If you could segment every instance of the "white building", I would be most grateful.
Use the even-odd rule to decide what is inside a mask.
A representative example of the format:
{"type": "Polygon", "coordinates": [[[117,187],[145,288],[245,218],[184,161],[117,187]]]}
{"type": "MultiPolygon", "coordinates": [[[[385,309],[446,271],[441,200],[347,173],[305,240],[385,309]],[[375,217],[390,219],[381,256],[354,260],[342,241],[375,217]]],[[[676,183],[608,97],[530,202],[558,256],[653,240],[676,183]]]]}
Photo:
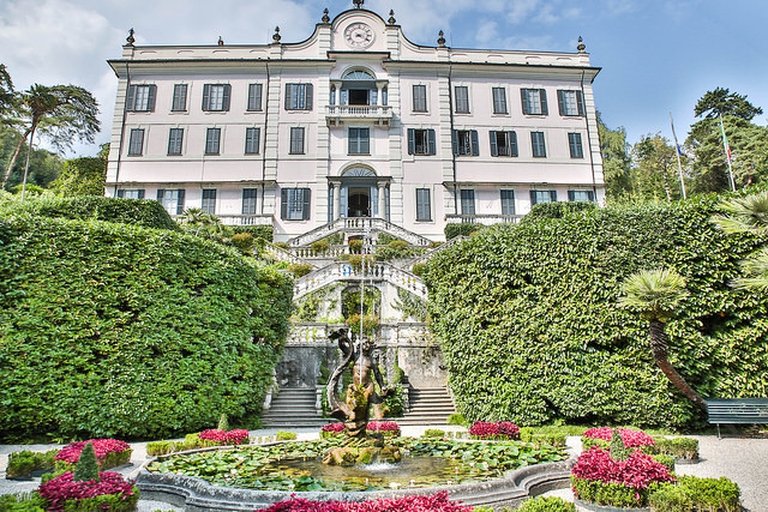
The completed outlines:
{"type": "Polygon", "coordinates": [[[268,224],[274,227],[275,241],[289,241],[339,218],[376,217],[431,240],[443,240],[446,223],[511,221],[528,212],[536,201],[601,200],[605,193],[592,84],[599,69],[591,66],[582,44],[575,53],[448,48],[441,34],[435,46],[419,46],[406,39],[392,12],[388,20],[363,8],[352,8],[331,20],[326,13],[312,35],[300,43],[283,43],[277,30],[270,45],[135,46],[130,36],[120,59],[109,61],[119,80],[107,180],[107,195],[158,198],[173,216],[191,207],[201,208],[232,224],[268,224]]]}

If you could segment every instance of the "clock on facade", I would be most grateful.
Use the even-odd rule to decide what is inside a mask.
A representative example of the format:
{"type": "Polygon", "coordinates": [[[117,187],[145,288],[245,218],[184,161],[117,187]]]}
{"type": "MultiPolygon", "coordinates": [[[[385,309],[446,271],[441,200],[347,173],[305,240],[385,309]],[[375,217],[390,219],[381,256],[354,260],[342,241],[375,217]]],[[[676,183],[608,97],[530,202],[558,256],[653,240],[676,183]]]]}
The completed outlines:
{"type": "Polygon", "coordinates": [[[369,26],[363,23],[353,23],[346,28],[345,33],[345,37],[348,45],[352,47],[361,48],[369,46],[373,41],[373,31],[369,26]]]}

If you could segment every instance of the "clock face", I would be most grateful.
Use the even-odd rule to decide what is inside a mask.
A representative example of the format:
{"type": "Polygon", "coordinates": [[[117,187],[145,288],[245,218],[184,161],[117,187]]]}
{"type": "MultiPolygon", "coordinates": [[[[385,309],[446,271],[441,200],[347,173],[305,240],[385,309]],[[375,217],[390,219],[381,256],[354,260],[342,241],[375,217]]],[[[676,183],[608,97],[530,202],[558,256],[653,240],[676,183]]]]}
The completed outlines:
{"type": "Polygon", "coordinates": [[[361,48],[369,46],[373,41],[373,31],[369,26],[363,23],[353,23],[346,28],[345,33],[345,37],[348,45],[352,47],[361,48]]]}

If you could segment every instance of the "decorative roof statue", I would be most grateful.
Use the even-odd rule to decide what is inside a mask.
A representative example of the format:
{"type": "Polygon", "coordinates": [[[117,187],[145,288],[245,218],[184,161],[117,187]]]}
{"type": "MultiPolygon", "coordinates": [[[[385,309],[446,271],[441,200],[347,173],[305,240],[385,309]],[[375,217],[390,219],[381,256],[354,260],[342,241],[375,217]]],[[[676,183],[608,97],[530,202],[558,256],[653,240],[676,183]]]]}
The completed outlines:
{"type": "Polygon", "coordinates": [[[364,3],[364,0],[353,0],[353,3],[357,9],[361,9],[364,3]]]}
{"type": "Polygon", "coordinates": [[[275,28],[275,32],[272,37],[274,43],[279,43],[281,39],[279,26],[276,26],[275,28]]]}
{"type": "Polygon", "coordinates": [[[395,25],[396,24],[396,20],[394,16],[394,10],[390,10],[389,15],[388,23],[391,25],[395,25]]]}
{"type": "Polygon", "coordinates": [[[578,43],[577,49],[579,53],[585,53],[586,47],[584,43],[583,42],[583,38],[580,36],[579,35],[578,41],[579,45],[578,43]]]}
{"type": "Polygon", "coordinates": [[[217,42],[218,47],[219,46],[223,46],[224,44],[223,38],[220,35],[217,42]]]}
{"type": "Polygon", "coordinates": [[[441,29],[439,32],[439,36],[437,40],[438,46],[442,48],[442,47],[446,47],[445,46],[446,41],[444,37],[444,33],[441,29]]]}
{"type": "Polygon", "coordinates": [[[322,19],[321,19],[324,24],[328,24],[330,21],[329,12],[328,8],[325,8],[323,11],[323,15],[322,19]]]}
{"type": "Polygon", "coordinates": [[[134,34],[134,29],[130,27],[128,36],[126,39],[127,43],[126,46],[133,46],[135,41],[134,34]]]}

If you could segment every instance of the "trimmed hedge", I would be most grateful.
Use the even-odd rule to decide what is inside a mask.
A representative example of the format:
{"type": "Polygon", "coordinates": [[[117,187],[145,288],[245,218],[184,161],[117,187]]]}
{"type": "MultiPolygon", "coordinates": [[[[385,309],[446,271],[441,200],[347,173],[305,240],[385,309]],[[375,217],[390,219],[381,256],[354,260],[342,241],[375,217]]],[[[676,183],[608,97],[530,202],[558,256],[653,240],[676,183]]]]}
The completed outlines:
{"type": "Polygon", "coordinates": [[[254,239],[259,239],[268,242],[273,242],[274,230],[271,225],[254,225],[250,226],[234,225],[231,228],[233,233],[236,234],[247,233],[253,236],[254,239]]]}
{"type": "Polygon", "coordinates": [[[287,333],[292,292],[291,279],[270,267],[264,267],[228,247],[176,232],[94,221],[85,222],[18,215],[0,223],[0,391],[0,439],[9,440],[53,435],[60,437],[166,438],[182,432],[198,431],[215,424],[222,413],[241,425],[256,426],[266,390],[287,333]]]}
{"type": "Polygon", "coordinates": [[[667,324],[671,361],[697,392],[706,397],[768,396],[768,385],[763,370],[768,364],[764,341],[768,333],[768,295],[733,290],[728,284],[740,273],[739,262],[762,244],[754,235],[725,235],[709,221],[717,209],[717,197],[706,196],[678,203],[606,208],[563,217],[488,228],[469,239],[432,257],[423,276],[429,288],[431,325],[443,349],[458,410],[470,420],[509,420],[526,425],[544,424],[560,419],[572,424],[593,424],[686,427],[705,424],[703,414],[677,391],[654,365],[649,349],[647,321],[617,305],[622,280],[637,270],[662,267],[673,268],[686,278],[691,296],[681,304],[678,316],[667,324]]]}
{"type": "Polygon", "coordinates": [[[447,224],[444,229],[446,240],[449,240],[458,236],[468,236],[479,231],[485,227],[484,225],[471,223],[458,223],[456,224],[447,224]]]}
{"type": "Polygon", "coordinates": [[[160,229],[181,230],[158,201],[115,198],[111,198],[99,196],[86,196],[69,198],[44,198],[28,200],[23,203],[15,200],[8,200],[0,201],[0,218],[6,218],[14,214],[28,213],[37,216],[78,220],[98,220],[160,229]]]}

